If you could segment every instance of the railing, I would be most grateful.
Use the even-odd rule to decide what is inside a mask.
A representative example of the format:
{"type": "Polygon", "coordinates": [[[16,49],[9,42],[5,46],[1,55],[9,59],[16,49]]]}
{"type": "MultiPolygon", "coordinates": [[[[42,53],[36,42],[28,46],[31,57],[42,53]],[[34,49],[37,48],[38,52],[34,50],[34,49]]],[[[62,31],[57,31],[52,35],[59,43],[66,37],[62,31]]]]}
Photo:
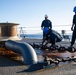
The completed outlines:
{"type": "MultiPolygon", "coordinates": [[[[33,33],[37,34],[38,33],[42,33],[41,27],[40,26],[37,26],[33,27],[18,27],[18,34],[33,34],[33,33]]],[[[64,31],[66,32],[64,34],[68,35],[66,34],[72,34],[71,28],[71,24],[68,25],[53,25],[53,28],[52,29],[60,33],[61,34],[63,34],[63,30],[64,31]]]]}

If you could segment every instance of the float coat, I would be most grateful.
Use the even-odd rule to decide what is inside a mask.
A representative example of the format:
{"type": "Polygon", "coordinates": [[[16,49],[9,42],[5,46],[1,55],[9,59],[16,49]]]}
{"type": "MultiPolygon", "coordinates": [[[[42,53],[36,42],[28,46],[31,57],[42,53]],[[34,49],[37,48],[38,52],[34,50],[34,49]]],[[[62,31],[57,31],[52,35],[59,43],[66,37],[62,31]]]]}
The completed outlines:
{"type": "Polygon", "coordinates": [[[14,52],[18,53],[22,55],[24,59],[24,64],[28,64],[26,65],[32,64],[36,64],[38,61],[37,56],[35,50],[31,47],[33,46],[31,46],[27,43],[20,43],[10,40],[9,40],[5,42],[5,47],[8,49],[13,51],[14,52]]]}

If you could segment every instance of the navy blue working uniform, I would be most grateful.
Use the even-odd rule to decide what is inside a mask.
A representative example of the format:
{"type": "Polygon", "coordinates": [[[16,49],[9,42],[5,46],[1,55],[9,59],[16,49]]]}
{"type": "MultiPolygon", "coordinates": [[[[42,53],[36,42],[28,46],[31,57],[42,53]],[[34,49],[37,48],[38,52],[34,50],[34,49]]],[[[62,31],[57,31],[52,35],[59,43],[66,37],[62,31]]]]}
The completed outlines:
{"type": "Polygon", "coordinates": [[[43,28],[43,40],[44,38],[48,32],[50,28],[51,30],[52,28],[52,22],[50,20],[46,19],[42,21],[41,28],[43,28]],[[46,30],[46,31],[45,32],[45,30],[46,30]]]}
{"type": "Polygon", "coordinates": [[[74,28],[72,36],[71,45],[71,46],[75,43],[76,35],[76,12],[74,16],[73,15],[73,20],[74,28]]]}

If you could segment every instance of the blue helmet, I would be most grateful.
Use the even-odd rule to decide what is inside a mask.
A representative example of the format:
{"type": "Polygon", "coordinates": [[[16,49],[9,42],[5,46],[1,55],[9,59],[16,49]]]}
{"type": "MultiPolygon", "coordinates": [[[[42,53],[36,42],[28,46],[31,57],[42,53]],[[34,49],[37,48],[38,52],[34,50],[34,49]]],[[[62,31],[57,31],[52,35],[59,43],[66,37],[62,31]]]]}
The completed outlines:
{"type": "Polygon", "coordinates": [[[46,35],[47,34],[49,30],[49,28],[44,28],[43,31],[46,35]]]}
{"type": "Polygon", "coordinates": [[[76,12],[76,5],[73,9],[73,12],[76,12]]]}

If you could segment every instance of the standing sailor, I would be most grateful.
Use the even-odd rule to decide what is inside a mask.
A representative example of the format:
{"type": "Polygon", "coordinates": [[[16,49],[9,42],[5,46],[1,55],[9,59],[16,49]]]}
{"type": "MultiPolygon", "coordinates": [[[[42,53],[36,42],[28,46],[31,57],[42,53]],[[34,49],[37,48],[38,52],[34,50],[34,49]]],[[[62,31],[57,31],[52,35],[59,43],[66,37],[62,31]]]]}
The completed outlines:
{"type": "Polygon", "coordinates": [[[46,35],[49,31],[49,29],[52,29],[52,22],[49,20],[47,15],[45,15],[45,20],[42,21],[41,28],[43,31],[43,41],[45,39],[46,35]]]}
{"type": "Polygon", "coordinates": [[[42,21],[41,28],[43,31],[43,38],[42,45],[44,45],[44,42],[47,41],[45,45],[45,46],[49,43],[51,43],[54,47],[55,43],[55,34],[53,33],[52,26],[52,22],[49,20],[47,15],[45,15],[45,20],[42,21]]]}
{"type": "Polygon", "coordinates": [[[75,11],[74,17],[73,15],[73,20],[71,30],[73,31],[72,35],[71,46],[72,47],[74,45],[76,37],[76,5],[73,10],[74,13],[75,11]]]}

